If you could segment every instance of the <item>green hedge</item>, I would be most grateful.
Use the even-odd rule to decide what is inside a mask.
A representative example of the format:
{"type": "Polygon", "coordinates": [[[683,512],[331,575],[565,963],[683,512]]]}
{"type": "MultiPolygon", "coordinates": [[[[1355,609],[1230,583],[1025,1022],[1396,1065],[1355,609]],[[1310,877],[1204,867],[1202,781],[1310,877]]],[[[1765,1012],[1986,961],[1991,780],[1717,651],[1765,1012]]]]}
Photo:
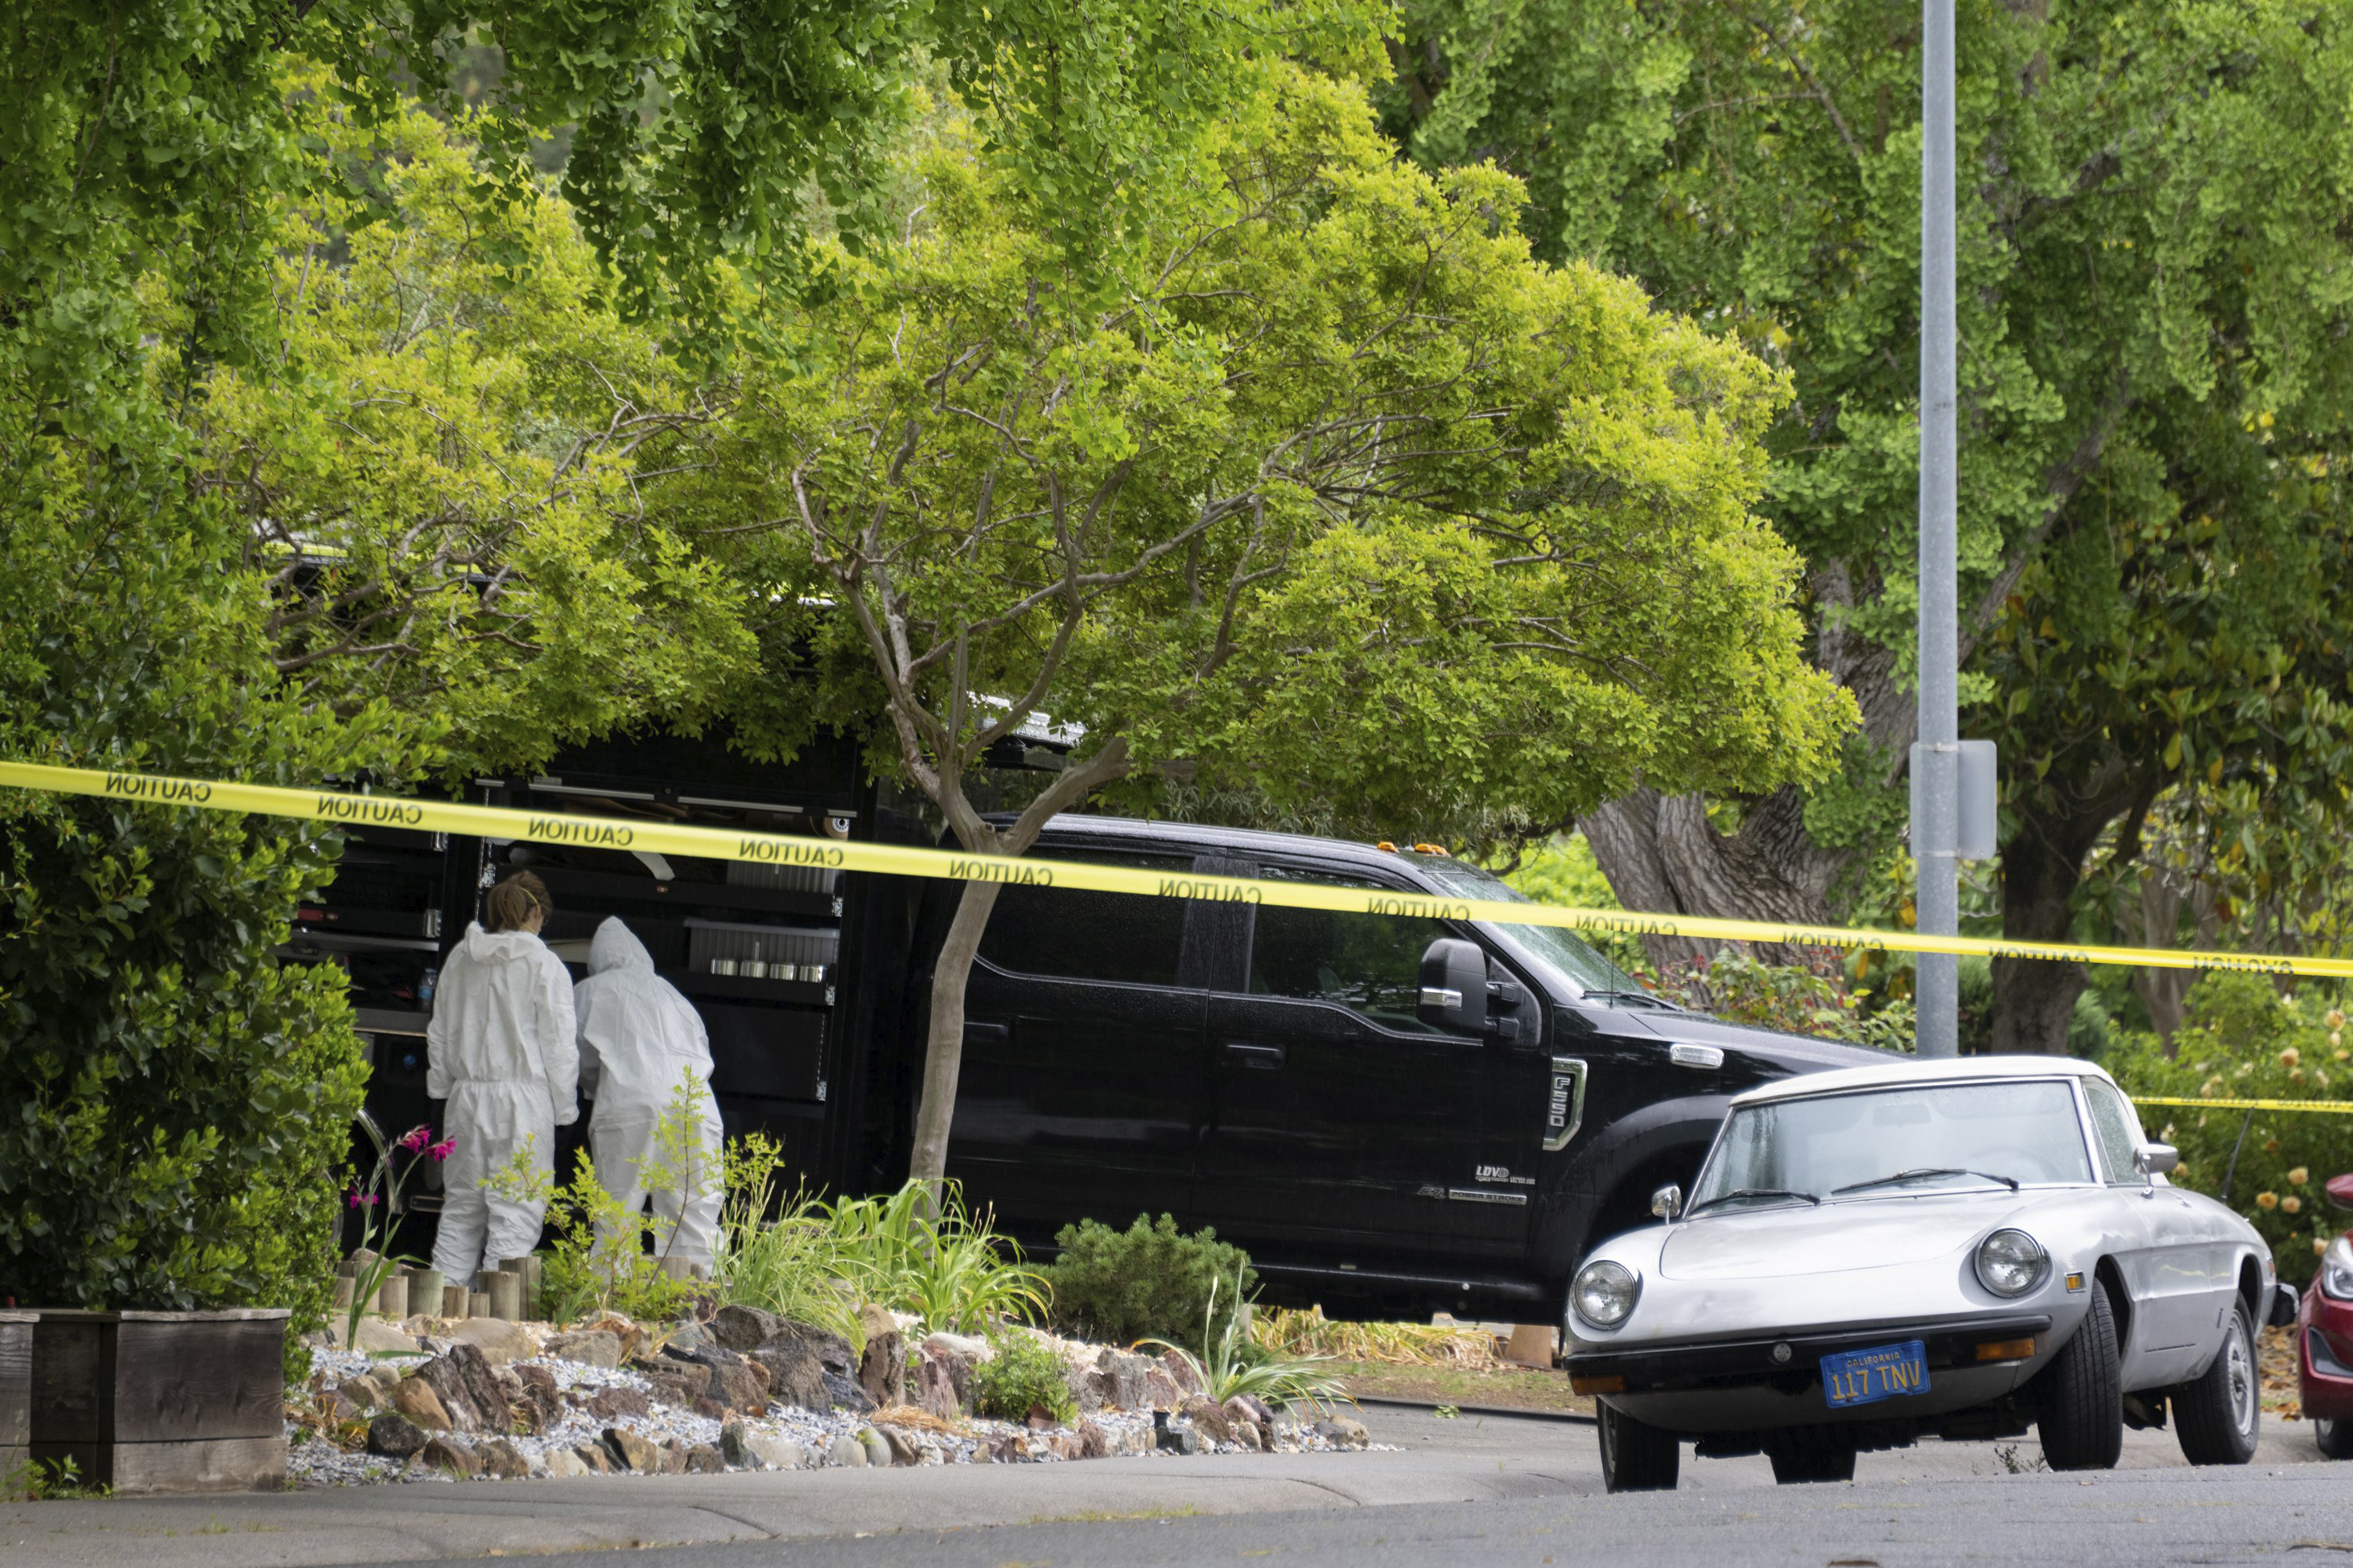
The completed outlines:
{"type": "MultiPolygon", "coordinates": [[[[2129,1094],[2198,1100],[2248,1099],[2286,1100],[2353,1100],[2353,1040],[2348,1040],[2345,1014],[2332,999],[2310,995],[2282,996],[2269,978],[2247,974],[2212,974],[2189,994],[2187,1023],[2175,1034],[2171,1056],[2151,1034],[2126,1035],[2109,1050],[2103,1061],[2129,1094]]],[[[2147,1105],[2139,1111],[2148,1135],[2179,1147],[2184,1163],[2172,1178],[2177,1184],[2219,1197],[2227,1174],[2231,1206],[2249,1219],[2273,1247],[2282,1276],[2299,1286],[2310,1278],[2321,1248],[2348,1220],[2328,1209],[2321,1190],[2328,1177],[2353,1170],[2353,1115],[2315,1111],[2254,1111],[2147,1105]]]]}

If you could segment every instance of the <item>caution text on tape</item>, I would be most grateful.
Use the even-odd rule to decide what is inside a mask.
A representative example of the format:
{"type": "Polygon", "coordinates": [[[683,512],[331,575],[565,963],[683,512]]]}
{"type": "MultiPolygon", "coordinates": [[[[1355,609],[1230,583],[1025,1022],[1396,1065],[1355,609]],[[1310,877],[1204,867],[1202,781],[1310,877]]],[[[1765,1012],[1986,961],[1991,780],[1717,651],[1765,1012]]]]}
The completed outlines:
{"type": "Polygon", "coordinates": [[[959,851],[490,806],[465,803],[0,762],[0,786],[348,826],[381,826],[498,838],[923,878],[1071,889],[1464,921],[1555,927],[1585,931],[1911,952],[2037,959],[2183,970],[2221,970],[2335,978],[2353,977],[2353,959],[2026,942],[1613,910],[1234,877],[1159,873],[1139,868],[1041,858],[986,857],[959,851]]]}

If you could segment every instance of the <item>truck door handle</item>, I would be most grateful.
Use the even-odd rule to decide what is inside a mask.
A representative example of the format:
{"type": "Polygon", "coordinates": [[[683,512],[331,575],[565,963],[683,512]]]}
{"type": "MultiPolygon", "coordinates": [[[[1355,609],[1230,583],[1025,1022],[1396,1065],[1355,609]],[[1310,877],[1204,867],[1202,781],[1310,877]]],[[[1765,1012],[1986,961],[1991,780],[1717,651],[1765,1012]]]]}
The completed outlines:
{"type": "Polygon", "coordinates": [[[1227,1042],[1223,1047],[1229,1055],[1241,1058],[1242,1065],[1256,1069],[1271,1069],[1282,1067],[1286,1061],[1287,1050],[1285,1047],[1240,1042],[1227,1042]]]}
{"type": "Polygon", "coordinates": [[[964,1040],[966,1045],[1001,1043],[1009,1039],[1009,1026],[1001,1023],[968,1022],[964,1026],[964,1040]]]}

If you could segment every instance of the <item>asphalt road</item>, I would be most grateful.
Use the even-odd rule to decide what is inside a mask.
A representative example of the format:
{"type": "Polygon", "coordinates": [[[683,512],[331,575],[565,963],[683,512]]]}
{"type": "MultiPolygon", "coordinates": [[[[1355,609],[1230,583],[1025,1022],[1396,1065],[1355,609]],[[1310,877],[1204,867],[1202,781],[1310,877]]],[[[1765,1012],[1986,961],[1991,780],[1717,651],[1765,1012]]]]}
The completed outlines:
{"type": "Polygon", "coordinates": [[[623,1547],[641,1568],[923,1564],[925,1568],[1113,1568],[1128,1564],[1534,1565],[1805,1564],[1826,1568],[2012,1562],[2142,1565],[2171,1563],[2353,1563],[2353,1468],[2320,1461],[2306,1426],[2271,1423],[2257,1464],[2239,1470],[2189,1470],[2167,1433],[2128,1434],[2124,1468],[2091,1477],[2042,1472],[2034,1443],[1938,1445],[1862,1458],[1854,1484],[1777,1488],[1763,1460],[1687,1461],[1678,1492],[1612,1498],[1602,1492],[1591,1427],[1496,1418],[1444,1421],[1398,1411],[1367,1411],[1376,1439],[1398,1450],[1353,1455],[1101,1461],[1087,1464],[364,1488],[284,1495],[41,1503],[0,1507],[0,1568],[165,1568],[437,1563],[623,1547]]]}

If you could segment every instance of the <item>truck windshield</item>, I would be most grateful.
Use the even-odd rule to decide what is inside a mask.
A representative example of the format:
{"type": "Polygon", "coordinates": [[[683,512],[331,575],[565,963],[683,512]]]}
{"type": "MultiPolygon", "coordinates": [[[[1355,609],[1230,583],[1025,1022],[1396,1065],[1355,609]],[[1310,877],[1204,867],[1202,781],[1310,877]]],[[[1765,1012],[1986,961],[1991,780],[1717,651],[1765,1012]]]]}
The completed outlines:
{"type": "Polygon", "coordinates": [[[1777,1100],[1734,1110],[1692,1195],[1690,1212],[1722,1200],[1725,1212],[1757,1204],[1809,1198],[1881,1197],[2021,1184],[2088,1184],[2094,1179],[2073,1089],[2064,1079],[1902,1087],[1777,1100]]]}
{"type": "MultiPolygon", "coordinates": [[[[1495,923],[1487,928],[1504,935],[1525,959],[1551,970],[1556,978],[1566,980],[1572,991],[1641,994],[1642,986],[1567,929],[1530,924],[1495,923]]],[[[1482,868],[1459,860],[1432,858],[1418,866],[1449,892],[1467,899],[1531,902],[1525,895],[1482,868]]]]}

